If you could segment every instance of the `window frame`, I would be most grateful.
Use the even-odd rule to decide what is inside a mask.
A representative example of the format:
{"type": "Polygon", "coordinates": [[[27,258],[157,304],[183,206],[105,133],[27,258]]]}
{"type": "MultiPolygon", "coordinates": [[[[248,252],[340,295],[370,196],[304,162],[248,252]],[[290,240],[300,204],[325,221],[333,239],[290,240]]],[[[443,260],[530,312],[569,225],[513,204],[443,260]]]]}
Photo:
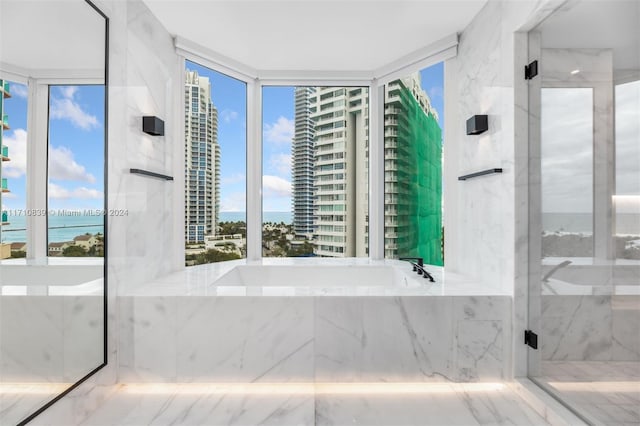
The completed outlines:
{"type": "MultiPolygon", "coordinates": [[[[255,69],[183,38],[175,37],[174,43],[182,76],[178,90],[183,90],[185,77],[186,61],[191,61],[246,83],[247,87],[247,166],[246,193],[247,247],[246,261],[262,261],[262,158],[263,154],[262,91],[265,86],[324,86],[369,88],[369,176],[368,189],[369,211],[369,260],[381,260],[385,259],[384,242],[384,88],[387,83],[440,62],[453,58],[457,55],[458,35],[453,34],[373,71],[280,71],[255,69]]],[[[174,231],[178,241],[184,241],[184,193],[177,197],[174,206],[174,231]]],[[[181,177],[181,181],[176,180],[175,184],[184,186],[184,145],[175,144],[175,156],[183,160],[174,162],[174,176],[181,177]]],[[[184,138],[184,120],[178,120],[174,130],[176,141],[184,138]]],[[[185,248],[183,244],[174,254],[175,265],[183,263],[185,248]]],[[[177,102],[176,117],[184,117],[184,102],[177,102]]]]}

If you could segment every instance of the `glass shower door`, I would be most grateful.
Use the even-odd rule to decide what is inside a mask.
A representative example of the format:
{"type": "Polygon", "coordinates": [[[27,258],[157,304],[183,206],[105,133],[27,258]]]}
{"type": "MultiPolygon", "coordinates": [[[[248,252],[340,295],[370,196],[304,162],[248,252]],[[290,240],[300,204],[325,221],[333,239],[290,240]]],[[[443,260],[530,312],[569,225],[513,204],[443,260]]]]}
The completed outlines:
{"type": "Polygon", "coordinates": [[[530,47],[539,59],[541,72],[535,83],[530,83],[530,198],[530,294],[530,326],[538,335],[538,351],[530,350],[529,376],[590,424],[640,424],[640,55],[638,47],[619,43],[614,39],[594,40],[588,17],[598,18],[600,27],[614,26],[622,33],[637,26],[640,8],[630,3],[605,6],[603,2],[580,2],[554,14],[530,34],[530,47]],[[577,24],[573,40],[568,40],[560,30],[570,21],[577,24]]]}

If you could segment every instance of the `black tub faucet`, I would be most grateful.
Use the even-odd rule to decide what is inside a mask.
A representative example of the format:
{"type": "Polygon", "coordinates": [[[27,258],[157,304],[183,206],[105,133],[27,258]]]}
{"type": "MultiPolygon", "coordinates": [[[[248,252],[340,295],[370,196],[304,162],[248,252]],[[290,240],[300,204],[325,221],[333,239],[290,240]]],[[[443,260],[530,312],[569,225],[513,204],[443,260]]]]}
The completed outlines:
{"type": "Polygon", "coordinates": [[[416,261],[418,266],[424,266],[424,262],[423,258],[419,257],[402,257],[404,258],[399,258],[399,260],[416,261]]]}
{"type": "Polygon", "coordinates": [[[414,258],[399,258],[399,260],[404,260],[409,261],[412,265],[414,271],[421,275],[425,278],[430,280],[431,282],[435,282],[435,280],[431,274],[424,268],[424,259],[420,257],[414,258]]]}

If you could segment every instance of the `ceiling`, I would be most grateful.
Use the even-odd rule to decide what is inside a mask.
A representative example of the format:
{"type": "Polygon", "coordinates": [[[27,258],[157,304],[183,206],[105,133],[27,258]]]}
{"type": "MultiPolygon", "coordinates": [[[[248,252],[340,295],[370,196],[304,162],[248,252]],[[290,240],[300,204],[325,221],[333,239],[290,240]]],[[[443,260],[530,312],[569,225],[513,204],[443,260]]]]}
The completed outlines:
{"type": "Polygon", "coordinates": [[[592,1],[570,2],[543,22],[538,28],[541,33],[543,48],[613,48],[614,70],[640,70],[640,0],[609,0],[607,1],[592,1]]]}
{"type": "Polygon", "coordinates": [[[66,77],[82,75],[104,77],[105,20],[83,0],[37,0],[33,1],[15,0],[0,0],[0,64],[3,70],[15,72],[26,77],[41,75],[44,70],[47,77],[66,77]]]}
{"type": "Polygon", "coordinates": [[[443,38],[462,31],[485,4],[487,0],[422,0],[418,1],[318,0],[257,1],[247,0],[143,0],[169,32],[258,70],[374,70],[443,38]]]}

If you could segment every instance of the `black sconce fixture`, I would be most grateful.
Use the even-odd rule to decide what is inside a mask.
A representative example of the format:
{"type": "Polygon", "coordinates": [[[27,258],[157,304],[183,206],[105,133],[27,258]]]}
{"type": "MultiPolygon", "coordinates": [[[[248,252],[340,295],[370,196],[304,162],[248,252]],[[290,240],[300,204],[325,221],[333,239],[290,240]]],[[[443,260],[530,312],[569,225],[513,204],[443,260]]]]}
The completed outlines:
{"type": "Polygon", "coordinates": [[[466,127],[467,135],[475,135],[480,134],[488,130],[488,115],[474,115],[466,121],[466,127]]]}
{"type": "Polygon", "coordinates": [[[155,136],[164,136],[164,121],[154,116],[143,116],[143,132],[155,136]]]}

